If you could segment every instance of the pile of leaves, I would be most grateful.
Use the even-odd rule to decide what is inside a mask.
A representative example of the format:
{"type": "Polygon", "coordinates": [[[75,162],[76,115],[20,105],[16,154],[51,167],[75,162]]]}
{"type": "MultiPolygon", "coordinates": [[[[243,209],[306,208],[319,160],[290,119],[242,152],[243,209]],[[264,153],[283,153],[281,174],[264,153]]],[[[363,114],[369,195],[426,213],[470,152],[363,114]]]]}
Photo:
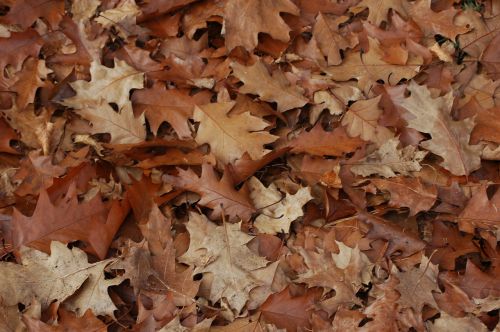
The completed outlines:
{"type": "Polygon", "coordinates": [[[0,331],[489,331],[498,325],[500,301],[500,89],[500,2],[493,0],[200,0],[0,0],[0,284],[0,331]]]}

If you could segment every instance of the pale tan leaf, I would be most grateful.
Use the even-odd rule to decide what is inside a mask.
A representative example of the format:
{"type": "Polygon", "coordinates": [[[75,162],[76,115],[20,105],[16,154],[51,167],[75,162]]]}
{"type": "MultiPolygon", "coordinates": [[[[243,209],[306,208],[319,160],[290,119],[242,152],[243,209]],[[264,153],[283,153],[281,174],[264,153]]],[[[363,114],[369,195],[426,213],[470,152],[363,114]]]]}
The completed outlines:
{"type": "Polygon", "coordinates": [[[85,108],[78,111],[81,116],[92,123],[91,133],[109,133],[111,136],[111,143],[116,144],[129,144],[138,143],[144,141],[146,137],[145,120],[144,113],[136,119],[134,116],[131,103],[129,102],[125,103],[121,109],[117,112],[114,111],[108,103],[102,102],[102,99],[100,104],[88,104],[85,108]]]}
{"type": "Polygon", "coordinates": [[[453,92],[451,91],[445,96],[436,98],[432,98],[431,94],[426,86],[420,86],[412,80],[407,88],[411,93],[410,97],[400,101],[400,105],[408,111],[405,115],[409,127],[431,135],[432,139],[421,142],[421,146],[444,159],[441,165],[455,175],[467,175],[480,167],[480,157],[481,145],[469,145],[469,141],[472,130],[474,126],[474,120],[469,118],[461,121],[454,121],[450,113],[453,102],[453,92]]]}
{"type": "Polygon", "coordinates": [[[271,284],[272,280],[264,280],[259,278],[260,272],[267,269],[276,270],[277,264],[269,264],[266,259],[251,252],[246,245],[253,237],[241,231],[241,223],[233,224],[225,223],[221,226],[216,225],[208,220],[205,216],[190,212],[187,226],[190,236],[190,243],[188,251],[183,255],[179,257],[179,261],[195,267],[194,273],[211,273],[213,277],[209,298],[212,303],[220,301],[227,303],[232,311],[237,314],[242,310],[249,298],[249,292],[256,287],[271,284]]]}
{"type": "Polygon", "coordinates": [[[274,234],[282,232],[288,233],[292,222],[303,215],[302,206],[314,197],[311,196],[310,187],[302,187],[293,195],[286,193],[284,199],[273,182],[267,189],[257,178],[253,177],[247,182],[250,188],[250,195],[256,207],[261,213],[255,220],[254,225],[262,233],[274,234]]]}
{"type": "Polygon", "coordinates": [[[115,60],[115,64],[114,68],[109,68],[102,65],[95,61],[91,63],[90,71],[92,80],[88,82],[84,80],[79,80],[70,84],[72,88],[76,91],[76,95],[63,101],[63,105],[77,109],[83,109],[89,105],[94,105],[102,100],[111,103],[116,103],[119,109],[125,107],[129,102],[129,93],[131,89],[139,89],[143,88],[144,73],[139,72],[124,61],[119,60],[115,60]]]}
{"type": "Polygon", "coordinates": [[[234,75],[245,84],[239,89],[241,93],[258,94],[261,100],[272,102],[278,103],[278,110],[282,112],[286,111],[290,109],[304,106],[308,101],[303,95],[299,88],[291,85],[281,71],[277,70],[270,75],[266,67],[260,60],[249,66],[244,66],[235,62],[231,65],[234,75]]]}
{"type": "Polygon", "coordinates": [[[88,263],[87,256],[81,249],[77,248],[68,249],[64,244],[55,241],[51,243],[51,254],[50,256],[40,251],[25,247],[21,248],[21,264],[4,262],[0,263],[0,275],[2,275],[2,287],[0,287],[0,296],[3,305],[17,305],[18,303],[29,304],[33,299],[37,299],[42,304],[42,308],[47,308],[52,301],[56,300],[61,302],[73,294],[87,280],[91,273],[90,270],[96,265],[88,263]]]}
{"type": "Polygon", "coordinates": [[[244,0],[227,1],[224,10],[224,23],[226,43],[226,47],[230,50],[238,46],[243,46],[246,50],[251,51],[258,45],[258,33],[267,33],[274,39],[286,42],[290,39],[289,32],[291,30],[280,15],[281,12],[299,15],[299,10],[291,0],[277,0],[273,1],[259,0],[250,1],[244,0]]]}
{"type": "Polygon", "coordinates": [[[356,101],[349,109],[344,116],[341,123],[346,127],[348,134],[352,137],[360,137],[364,140],[373,142],[379,147],[388,140],[394,137],[394,134],[389,129],[378,124],[378,120],[382,114],[383,110],[377,106],[380,101],[381,95],[380,96],[370,99],[356,101]]]}
{"type": "Polygon", "coordinates": [[[269,124],[260,118],[252,115],[248,112],[232,115],[227,115],[236,103],[234,102],[225,102],[223,103],[214,103],[201,106],[195,106],[193,118],[200,123],[195,139],[198,144],[203,144],[208,143],[211,148],[211,152],[222,162],[226,164],[233,162],[238,159],[246,152],[255,160],[263,157],[269,151],[262,146],[268,144],[279,138],[264,130],[269,124]]]}
{"type": "Polygon", "coordinates": [[[410,145],[402,149],[397,149],[399,142],[397,138],[393,138],[384,143],[379,149],[362,159],[349,165],[353,165],[350,170],[355,174],[366,177],[375,174],[388,178],[396,176],[396,172],[402,175],[410,175],[410,172],[420,171],[421,167],[420,163],[428,152],[421,151],[410,145]]]}

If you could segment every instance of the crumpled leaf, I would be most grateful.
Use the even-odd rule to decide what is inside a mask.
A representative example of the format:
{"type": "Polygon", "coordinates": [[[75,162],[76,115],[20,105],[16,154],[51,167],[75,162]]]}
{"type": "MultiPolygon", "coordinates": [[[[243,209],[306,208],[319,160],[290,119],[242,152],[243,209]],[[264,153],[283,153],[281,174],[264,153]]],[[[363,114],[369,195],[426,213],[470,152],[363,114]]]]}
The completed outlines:
{"type": "Polygon", "coordinates": [[[304,273],[299,274],[298,282],[305,283],[310,287],[322,287],[331,290],[335,290],[335,295],[321,302],[320,306],[329,312],[335,312],[339,306],[355,304],[360,304],[359,300],[355,294],[362,288],[362,284],[368,284],[371,280],[373,264],[369,261],[368,257],[357,248],[350,248],[341,242],[335,241],[339,248],[339,254],[321,252],[317,253],[299,248],[299,251],[309,269],[304,273]]]}
{"type": "Polygon", "coordinates": [[[302,206],[313,198],[308,187],[302,187],[293,195],[286,193],[284,199],[273,182],[267,189],[257,178],[253,177],[247,181],[250,189],[250,196],[254,203],[260,214],[255,220],[254,225],[259,231],[263,233],[274,234],[282,232],[288,233],[292,222],[303,215],[302,206]]]}
{"type": "Polygon", "coordinates": [[[190,236],[190,243],[188,251],[178,258],[182,262],[195,267],[194,273],[209,273],[213,275],[213,280],[210,286],[209,300],[214,304],[220,300],[224,303],[236,314],[240,313],[249,298],[249,292],[257,287],[271,284],[277,264],[269,264],[266,259],[251,252],[246,245],[253,237],[241,231],[241,223],[233,224],[225,223],[221,226],[217,226],[202,215],[190,212],[187,226],[190,236]]]}
{"type": "Polygon", "coordinates": [[[110,279],[105,279],[104,270],[115,260],[111,259],[96,262],[91,268],[87,268],[88,278],[79,290],[71,297],[64,302],[64,307],[71,311],[75,312],[78,317],[82,317],[90,309],[94,315],[106,315],[112,317],[114,317],[113,313],[117,308],[111,299],[108,294],[108,287],[114,286],[119,284],[124,280],[121,276],[110,279]]]}
{"type": "Polygon", "coordinates": [[[384,143],[379,149],[362,159],[349,165],[353,165],[350,168],[353,173],[362,176],[369,176],[373,174],[377,174],[386,178],[395,177],[397,173],[404,175],[410,175],[410,172],[419,171],[421,168],[420,163],[424,158],[428,152],[418,150],[413,146],[409,145],[401,149],[397,149],[399,142],[397,138],[393,138],[384,143]]]}
{"type": "Polygon", "coordinates": [[[423,255],[420,264],[419,268],[414,268],[404,272],[399,272],[394,275],[400,280],[395,289],[399,292],[401,296],[398,301],[401,306],[414,309],[416,313],[420,313],[424,305],[429,305],[435,308],[438,308],[437,304],[433,296],[433,292],[440,293],[437,283],[437,276],[438,272],[437,265],[432,264],[427,257],[423,255]]]}

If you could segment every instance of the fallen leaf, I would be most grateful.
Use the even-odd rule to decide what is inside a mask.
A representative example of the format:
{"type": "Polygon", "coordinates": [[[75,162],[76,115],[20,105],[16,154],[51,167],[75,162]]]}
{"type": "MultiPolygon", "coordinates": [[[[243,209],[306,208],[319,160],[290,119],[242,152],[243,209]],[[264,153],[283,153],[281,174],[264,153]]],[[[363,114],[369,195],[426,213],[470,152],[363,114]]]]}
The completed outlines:
{"type": "Polygon", "coordinates": [[[277,137],[264,130],[270,125],[263,120],[252,115],[248,112],[232,115],[229,114],[236,102],[226,102],[224,103],[214,103],[201,106],[195,106],[193,117],[194,120],[200,122],[195,139],[198,144],[209,144],[212,152],[218,159],[225,164],[232,162],[240,158],[246,152],[253,160],[262,158],[269,151],[262,146],[271,143],[277,139],[277,137]]]}
{"type": "Polygon", "coordinates": [[[20,252],[21,264],[4,262],[0,263],[0,268],[3,279],[3,285],[0,291],[0,296],[4,305],[16,305],[19,303],[28,304],[35,298],[39,301],[44,309],[54,300],[63,301],[72,295],[88,278],[90,274],[89,270],[96,265],[88,263],[86,254],[81,250],[77,248],[69,249],[63,243],[53,241],[50,246],[51,255],[29,248],[23,247],[20,252]]]}
{"type": "Polygon", "coordinates": [[[249,292],[256,287],[271,284],[274,274],[268,278],[268,274],[276,269],[276,264],[269,264],[266,259],[251,252],[246,245],[253,237],[248,235],[240,230],[241,223],[233,224],[225,223],[221,226],[217,226],[202,215],[190,213],[187,226],[190,236],[190,243],[188,251],[179,257],[179,261],[195,267],[194,273],[210,273],[214,276],[210,288],[209,300],[214,304],[220,300],[228,306],[235,314],[239,314],[248,300],[249,292]]]}
{"type": "Polygon", "coordinates": [[[115,103],[120,110],[130,105],[129,96],[130,89],[139,89],[143,88],[143,82],[144,74],[129,66],[125,61],[115,60],[115,68],[109,68],[100,64],[95,61],[91,63],[90,71],[92,80],[88,82],[84,80],[79,80],[70,84],[72,88],[76,91],[76,96],[65,99],[62,103],[66,106],[78,109],[84,109],[90,106],[101,104],[101,101],[109,103],[115,103]]]}
{"type": "Polygon", "coordinates": [[[408,89],[411,93],[410,97],[403,100],[400,105],[405,108],[408,112],[405,116],[409,127],[431,135],[432,139],[420,143],[421,146],[442,157],[445,160],[440,164],[455,175],[468,175],[472,171],[480,167],[480,146],[476,145],[469,145],[470,134],[474,126],[474,119],[467,119],[460,121],[454,121],[451,116],[450,112],[453,100],[451,92],[442,97],[432,98],[428,89],[424,86],[420,86],[413,81],[409,84],[408,89]]]}
{"type": "Polygon", "coordinates": [[[289,146],[292,147],[291,153],[306,153],[317,156],[339,156],[352,152],[366,144],[361,139],[354,137],[352,138],[347,135],[346,130],[342,127],[338,127],[331,131],[325,131],[319,123],[309,131],[304,131],[301,133],[294,139],[289,142],[289,146]]]}
{"type": "Polygon", "coordinates": [[[186,171],[179,169],[179,173],[176,177],[167,175],[163,178],[167,183],[171,183],[175,186],[180,188],[198,193],[202,197],[198,204],[205,205],[213,210],[214,217],[218,217],[223,213],[228,215],[235,220],[237,216],[247,221],[255,210],[247,193],[243,190],[238,191],[234,189],[233,183],[226,171],[219,181],[213,167],[207,164],[203,164],[200,178],[190,169],[186,171]]]}
{"type": "Polygon", "coordinates": [[[278,111],[283,112],[295,108],[304,106],[308,101],[300,90],[296,86],[292,86],[280,70],[272,71],[272,77],[265,66],[262,62],[258,61],[250,66],[244,66],[235,62],[231,64],[233,71],[233,75],[245,84],[238,90],[242,93],[249,94],[255,94],[259,95],[261,100],[271,102],[276,102],[278,105],[278,111]]]}
{"type": "Polygon", "coordinates": [[[255,220],[254,225],[261,233],[274,234],[282,232],[289,233],[291,223],[303,215],[302,206],[313,198],[310,193],[310,189],[306,187],[301,188],[293,195],[286,193],[285,197],[279,192],[274,182],[266,188],[257,178],[253,177],[247,182],[250,189],[250,196],[256,208],[260,213],[255,220]]]}
{"type": "Polygon", "coordinates": [[[393,138],[384,143],[379,149],[362,159],[356,162],[348,163],[350,165],[350,170],[355,174],[363,176],[369,176],[373,174],[377,174],[386,178],[395,177],[397,173],[404,175],[409,175],[413,172],[419,171],[421,168],[420,162],[425,158],[426,152],[417,150],[414,146],[407,146],[402,149],[397,149],[399,142],[397,138],[393,138]]]}
{"type": "Polygon", "coordinates": [[[414,215],[422,211],[426,211],[431,209],[435,202],[437,197],[437,187],[423,183],[419,178],[399,177],[389,179],[375,179],[369,180],[380,190],[388,191],[390,194],[390,199],[389,204],[396,207],[409,207],[410,211],[410,216],[414,215]]]}
{"type": "Polygon", "coordinates": [[[299,10],[293,2],[289,0],[280,0],[270,3],[262,0],[258,0],[250,2],[243,0],[228,1],[224,7],[225,43],[229,51],[238,46],[243,46],[246,50],[251,51],[258,45],[258,33],[264,33],[269,34],[274,39],[286,42],[290,39],[289,32],[291,30],[280,15],[280,13],[289,13],[295,15],[299,15],[299,10]]]}
{"type": "Polygon", "coordinates": [[[342,120],[342,125],[346,127],[347,133],[352,137],[359,137],[366,141],[374,142],[377,146],[381,146],[387,141],[391,139],[394,135],[389,129],[378,124],[378,120],[382,114],[382,109],[378,107],[381,96],[366,100],[361,100],[357,101],[350,106],[348,111],[345,114],[342,120]]]}
{"type": "Polygon", "coordinates": [[[303,295],[293,297],[288,287],[278,293],[271,295],[261,307],[262,315],[266,321],[275,324],[278,328],[282,328],[293,332],[303,328],[307,328],[311,327],[310,320],[312,312],[311,310],[317,300],[318,301],[321,295],[321,290],[317,288],[310,289],[303,295]]]}

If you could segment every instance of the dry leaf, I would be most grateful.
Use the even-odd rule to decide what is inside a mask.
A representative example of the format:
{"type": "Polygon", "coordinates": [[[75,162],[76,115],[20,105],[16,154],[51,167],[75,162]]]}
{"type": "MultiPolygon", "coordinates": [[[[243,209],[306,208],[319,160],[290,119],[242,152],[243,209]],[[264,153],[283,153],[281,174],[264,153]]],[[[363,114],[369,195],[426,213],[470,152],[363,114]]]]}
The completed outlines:
{"type": "Polygon", "coordinates": [[[441,165],[455,175],[466,175],[480,167],[480,146],[469,144],[470,135],[474,125],[474,119],[467,119],[460,121],[453,121],[450,113],[453,101],[453,97],[451,92],[442,97],[432,98],[430,92],[425,86],[421,86],[413,81],[408,86],[411,96],[401,101],[400,106],[404,107],[407,111],[405,118],[408,122],[408,126],[417,130],[431,135],[432,139],[421,142],[421,146],[444,159],[441,165]]]}
{"type": "Polygon", "coordinates": [[[265,65],[262,62],[258,61],[250,66],[244,66],[236,62],[232,63],[233,74],[245,84],[238,90],[242,93],[249,94],[255,94],[259,95],[261,100],[272,102],[278,103],[278,110],[282,112],[295,108],[304,106],[308,101],[300,90],[296,86],[292,86],[280,70],[276,70],[270,75],[265,65]]]}
{"type": "Polygon", "coordinates": [[[282,232],[289,233],[291,223],[303,215],[302,206],[313,198],[308,187],[301,188],[293,195],[286,193],[285,197],[279,192],[274,182],[266,188],[257,178],[253,177],[248,180],[250,191],[250,196],[256,207],[260,213],[255,220],[254,225],[259,231],[263,233],[274,234],[282,232]]]}
{"type": "Polygon", "coordinates": [[[212,152],[218,159],[225,164],[233,162],[246,152],[254,160],[262,158],[268,151],[262,145],[269,144],[278,138],[264,130],[269,125],[265,121],[252,115],[248,112],[232,115],[229,114],[236,102],[226,102],[224,103],[214,103],[201,106],[195,106],[193,119],[200,123],[195,139],[198,144],[209,144],[212,152]]]}
{"type": "Polygon", "coordinates": [[[189,250],[178,259],[182,262],[195,267],[194,273],[209,273],[213,275],[209,298],[212,303],[222,301],[222,307],[226,306],[236,314],[240,313],[249,298],[249,292],[256,287],[271,284],[274,277],[274,272],[277,264],[269,264],[265,258],[256,255],[249,250],[246,245],[253,237],[248,235],[240,230],[241,223],[233,224],[225,223],[221,226],[217,226],[202,215],[190,213],[187,226],[190,236],[189,250]]]}
{"type": "Polygon", "coordinates": [[[348,165],[353,165],[349,168],[355,174],[363,176],[369,176],[373,174],[377,174],[386,178],[395,177],[397,173],[404,175],[410,175],[410,172],[415,172],[420,170],[421,168],[420,162],[423,160],[427,153],[424,151],[419,151],[413,146],[406,146],[405,148],[398,150],[397,147],[399,143],[398,139],[394,138],[384,143],[378,150],[360,160],[353,163],[348,163],[348,165]]]}

